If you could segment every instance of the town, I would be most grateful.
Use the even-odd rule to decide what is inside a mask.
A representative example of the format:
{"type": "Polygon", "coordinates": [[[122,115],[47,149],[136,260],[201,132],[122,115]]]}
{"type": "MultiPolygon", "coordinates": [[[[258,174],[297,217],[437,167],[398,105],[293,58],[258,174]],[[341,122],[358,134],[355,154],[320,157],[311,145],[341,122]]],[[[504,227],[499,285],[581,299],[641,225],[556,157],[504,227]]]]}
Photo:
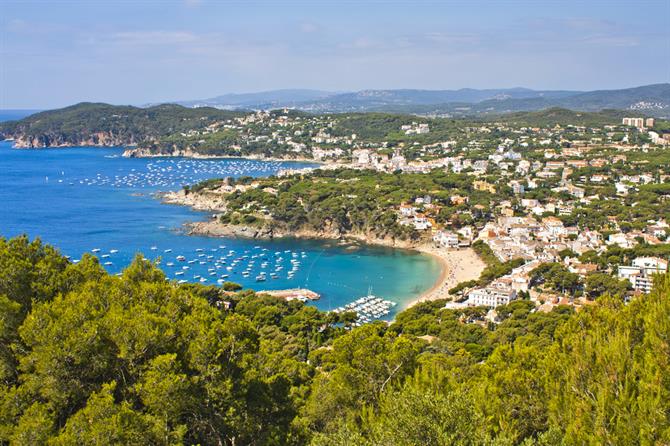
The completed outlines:
{"type": "MultiPolygon", "coordinates": [[[[418,179],[440,172],[458,178],[459,184],[449,190],[414,190],[405,202],[385,202],[395,214],[394,223],[418,243],[427,241],[442,250],[456,250],[476,246],[487,250],[492,261],[510,267],[495,275],[454,288],[448,307],[478,306],[497,307],[522,297],[532,300],[540,311],[550,311],[555,305],[588,306],[600,293],[618,291],[627,296],[650,292],[653,274],[667,272],[670,209],[669,164],[670,127],[666,121],[637,117],[624,117],[618,123],[572,124],[544,112],[534,118],[534,125],[509,121],[472,123],[468,121],[387,115],[307,115],[288,110],[256,113],[185,136],[205,143],[220,132],[237,132],[247,144],[266,144],[285,156],[322,162],[318,167],[279,172],[279,178],[305,178],[310,174],[327,176],[339,186],[362,178],[344,179],[343,172],[359,171],[361,175],[401,175],[418,179]]],[[[238,216],[246,213],[245,222],[276,216],[277,211],[257,203],[253,192],[247,200],[243,192],[257,188],[276,198],[278,183],[255,181],[248,184],[224,185],[222,191],[241,194],[241,207],[223,217],[226,222],[238,221],[238,216]]],[[[342,193],[356,201],[360,192],[342,189],[342,193]]]]}

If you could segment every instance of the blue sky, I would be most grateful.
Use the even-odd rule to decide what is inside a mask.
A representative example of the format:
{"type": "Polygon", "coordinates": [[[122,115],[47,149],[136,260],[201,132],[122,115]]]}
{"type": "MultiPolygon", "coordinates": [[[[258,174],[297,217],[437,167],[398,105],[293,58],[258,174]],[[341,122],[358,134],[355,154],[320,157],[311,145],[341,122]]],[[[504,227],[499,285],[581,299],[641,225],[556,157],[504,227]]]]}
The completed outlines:
{"type": "Polygon", "coordinates": [[[546,1],[539,0],[457,1],[360,1],[158,0],[0,0],[0,108],[53,108],[87,100],[131,104],[212,97],[223,93],[260,91],[283,88],[309,88],[338,91],[368,89],[405,88],[435,89],[525,87],[540,89],[608,89],[670,81],[670,0],[546,1]]]}

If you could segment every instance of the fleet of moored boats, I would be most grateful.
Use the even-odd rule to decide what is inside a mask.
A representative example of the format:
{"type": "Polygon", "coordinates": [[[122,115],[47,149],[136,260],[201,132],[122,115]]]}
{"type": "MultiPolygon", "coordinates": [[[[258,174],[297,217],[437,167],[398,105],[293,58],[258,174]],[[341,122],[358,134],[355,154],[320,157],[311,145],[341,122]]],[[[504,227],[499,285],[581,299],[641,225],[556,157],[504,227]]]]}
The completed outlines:
{"type": "Polygon", "coordinates": [[[340,313],[352,311],[357,313],[357,318],[353,325],[358,326],[389,316],[391,308],[397,304],[391,301],[385,300],[374,295],[369,291],[367,296],[362,297],[344,306],[333,310],[335,313],[340,313]]]}
{"type": "MultiPolygon", "coordinates": [[[[146,164],[146,170],[136,168],[120,170],[118,174],[111,174],[99,173],[83,178],[67,178],[65,172],[61,172],[57,183],[66,183],[70,185],[107,186],[118,188],[177,188],[198,182],[208,178],[236,177],[248,175],[267,175],[277,172],[283,166],[283,162],[273,161],[263,161],[228,159],[224,164],[220,160],[168,159],[158,159],[146,164]]],[[[109,157],[117,157],[115,154],[109,157]]],[[[48,177],[44,180],[49,181],[48,177]]]]}
{"type": "MultiPolygon", "coordinates": [[[[193,282],[222,284],[229,280],[234,281],[236,275],[262,282],[280,279],[293,280],[301,268],[302,262],[307,256],[307,252],[287,250],[273,251],[259,246],[239,252],[221,245],[217,248],[198,248],[193,255],[188,256],[184,254],[173,255],[170,248],[162,250],[161,255],[167,275],[179,283],[193,282]]],[[[283,163],[277,162],[262,162],[250,160],[227,160],[226,164],[214,160],[172,159],[159,159],[146,164],[146,171],[134,169],[114,175],[98,173],[89,177],[69,181],[70,185],[125,187],[172,188],[195,183],[205,178],[239,176],[254,174],[268,174],[278,171],[283,163]]],[[[335,312],[354,311],[359,315],[354,325],[359,325],[387,317],[395,303],[370,294],[335,310],[335,312]]],[[[111,249],[105,252],[100,248],[95,248],[90,251],[99,257],[104,266],[113,267],[113,255],[118,253],[119,249],[111,249]]],[[[61,172],[59,183],[66,182],[65,172],[61,172]]],[[[153,252],[159,251],[158,246],[153,246],[149,248],[153,252]]],[[[74,259],[74,264],[80,260],[74,259]]]]}
{"type": "MultiPolygon", "coordinates": [[[[197,248],[193,254],[188,256],[184,254],[174,255],[172,249],[162,249],[161,256],[167,276],[181,284],[189,282],[214,283],[221,285],[227,281],[235,281],[235,275],[240,275],[245,278],[253,277],[257,283],[269,280],[283,279],[292,280],[301,269],[303,260],[309,256],[306,252],[289,250],[275,251],[259,246],[243,250],[228,249],[224,244],[214,248],[197,248]],[[195,268],[205,272],[191,273],[195,268]]],[[[367,295],[332,311],[339,313],[352,311],[357,313],[357,318],[353,325],[357,326],[388,317],[396,303],[376,296],[370,290],[367,295]]],[[[105,252],[100,248],[94,248],[90,251],[97,256],[105,266],[113,266],[112,257],[120,251],[115,248],[105,252]]],[[[155,252],[160,251],[157,246],[151,246],[150,251],[155,252]]],[[[78,263],[80,259],[72,259],[73,263],[78,263]]]]}

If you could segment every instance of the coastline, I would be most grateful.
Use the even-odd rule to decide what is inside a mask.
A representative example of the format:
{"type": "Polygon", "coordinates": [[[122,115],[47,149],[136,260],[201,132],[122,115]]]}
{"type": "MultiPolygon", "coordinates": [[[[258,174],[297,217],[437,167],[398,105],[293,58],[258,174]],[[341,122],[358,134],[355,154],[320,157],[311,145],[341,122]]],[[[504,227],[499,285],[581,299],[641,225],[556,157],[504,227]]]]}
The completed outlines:
{"type": "MultiPolygon", "coordinates": [[[[310,230],[289,231],[269,225],[255,226],[222,224],[213,219],[186,224],[188,234],[205,236],[256,239],[276,239],[286,238],[309,239],[347,243],[352,242],[413,251],[428,255],[437,261],[440,267],[440,275],[429,289],[416,296],[409,296],[401,308],[410,308],[418,303],[449,298],[449,290],[461,282],[478,279],[486,265],[479,257],[472,248],[459,249],[455,250],[437,247],[429,239],[419,242],[377,237],[365,234],[342,233],[327,227],[320,231],[310,230]]],[[[224,193],[211,192],[204,194],[186,194],[182,191],[163,193],[162,198],[163,203],[188,206],[199,211],[218,212],[225,211],[226,206],[224,193]]]]}
{"type": "Polygon", "coordinates": [[[232,159],[244,159],[258,161],[289,162],[311,163],[318,166],[339,165],[336,161],[324,161],[306,157],[269,157],[262,155],[251,154],[229,155],[218,155],[202,154],[189,150],[176,150],[169,153],[151,153],[150,151],[139,148],[137,144],[115,143],[116,144],[94,142],[92,140],[75,143],[67,143],[44,145],[35,145],[26,143],[25,141],[10,137],[11,138],[0,139],[0,141],[8,141],[12,142],[12,149],[23,150],[36,150],[78,148],[83,147],[110,148],[119,148],[124,149],[122,156],[128,158],[189,158],[201,160],[232,159]]]}
{"type": "Polygon", "coordinates": [[[294,162],[312,163],[320,166],[329,163],[301,156],[291,157],[268,157],[263,155],[251,154],[227,155],[206,154],[196,152],[191,149],[178,150],[174,150],[168,153],[154,153],[144,148],[135,147],[124,150],[122,156],[129,158],[169,158],[176,157],[197,159],[201,160],[232,159],[243,159],[259,161],[294,162]]]}
{"type": "Polygon", "coordinates": [[[461,282],[477,279],[485,267],[485,263],[480,258],[472,248],[453,250],[442,249],[427,245],[414,248],[418,251],[430,255],[440,263],[441,267],[441,273],[435,284],[428,290],[408,303],[404,308],[409,308],[419,303],[449,298],[449,290],[461,282]]]}
{"type": "MultiPolygon", "coordinates": [[[[407,241],[372,237],[361,234],[341,234],[337,232],[304,230],[290,233],[285,233],[265,228],[257,228],[246,226],[238,226],[224,225],[212,220],[196,222],[187,224],[189,234],[216,237],[236,237],[254,239],[281,239],[286,238],[309,239],[328,241],[338,241],[342,243],[357,243],[418,252],[430,256],[437,261],[440,267],[440,273],[434,284],[427,290],[417,296],[412,297],[406,301],[402,308],[409,308],[421,302],[431,301],[449,298],[449,290],[461,282],[477,279],[485,267],[484,263],[472,248],[452,250],[437,247],[430,243],[414,243],[407,241]]],[[[195,206],[191,203],[182,203],[202,210],[202,206],[195,206]]],[[[171,204],[178,204],[171,200],[171,204]]]]}

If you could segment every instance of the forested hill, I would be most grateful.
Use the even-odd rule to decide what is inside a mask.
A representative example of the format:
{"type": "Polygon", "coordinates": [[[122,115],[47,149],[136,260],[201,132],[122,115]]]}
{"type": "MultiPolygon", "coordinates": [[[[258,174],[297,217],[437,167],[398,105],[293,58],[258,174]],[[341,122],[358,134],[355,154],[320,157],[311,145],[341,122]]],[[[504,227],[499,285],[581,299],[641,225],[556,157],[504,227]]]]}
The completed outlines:
{"type": "Polygon", "coordinates": [[[629,116],[630,112],[620,110],[608,109],[596,112],[584,112],[555,107],[539,111],[529,111],[509,113],[489,116],[481,121],[486,122],[497,122],[509,124],[543,127],[559,125],[563,126],[568,125],[591,127],[597,127],[607,125],[619,124],[624,116],[629,116]]]}
{"type": "Polygon", "coordinates": [[[409,115],[382,113],[350,113],[327,115],[313,115],[297,111],[282,112],[281,116],[289,119],[290,127],[282,127],[272,119],[280,115],[277,111],[268,114],[265,122],[253,118],[244,123],[234,119],[249,116],[249,112],[226,111],[208,107],[188,108],[177,105],[162,105],[146,108],[95,103],[82,103],[61,109],[41,112],[17,121],[0,122],[0,138],[13,138],[16,148],[31,148],[90,145],[95,146],[116,146],[137,145],[151,154],[171,154],[178,150],[202,154],[235,155],[261,154],[268,156],[296,155],[291,151],[295,147],[285,144],[290,140],[297,144],[314,145],[313,137],[325,126],[334,136],[349,137],[352,133],[365,142],[378,143],[403,137],[400,127],[411,122],[430,123],[430,135],[417,135],[422,141],[435,142],[451,137],[459,128],[493,122],[532,126],[560,125],[597,126],[620,123],[625,111],[607,110],[599,112],[579,112],[557,108],[534,112],[523,112],[488,116],[487,118],[428,118],[409,115]],[[271,135],[278,131],[282,132],[282,143],[271,135]]]}
{"type": "Polygon", "coordinates": [[[618,296],[604,296],[577,313],[565,306],[548,313],[535,311],[534,304],[522,299],[496,309],[500,324],[484,324],[485,308],[444,309],[444,301],[423,303],[401,313],[391,326],[379,322],[348,330],[349,316],[320,312],[314,307],[239,290],[231,283],[222,288],[169,282],[158,268],[139,257],[118,277],[108,275],[92,255],[73,265],[52,248],[23,238],[0,242],[0,443],[22,445],[60,444],[163,445],[171,444],[240,445],[554,445],[561,444],[670,445],[670,276],[659,276],[651,294],[633,298],[627,305],[618,296]]]}
{"type": "Polygon", "coordinates": [[[237,116],[242,116],[241,112],[224,111],[213,108],[188,108],[177,105],[162,105],[146,108],[141,108],[130,106],[118,106],[100,103],[79,103],[65,108],[41,112],[17,121],[0,123],[0,137],[15,139],[17,147],[27,147],[31,148],[57,146],[98,145],[105,146],[132,145],[140,142],[194,129],[201,129],[215,121],[221,121],[237,116]]]}

